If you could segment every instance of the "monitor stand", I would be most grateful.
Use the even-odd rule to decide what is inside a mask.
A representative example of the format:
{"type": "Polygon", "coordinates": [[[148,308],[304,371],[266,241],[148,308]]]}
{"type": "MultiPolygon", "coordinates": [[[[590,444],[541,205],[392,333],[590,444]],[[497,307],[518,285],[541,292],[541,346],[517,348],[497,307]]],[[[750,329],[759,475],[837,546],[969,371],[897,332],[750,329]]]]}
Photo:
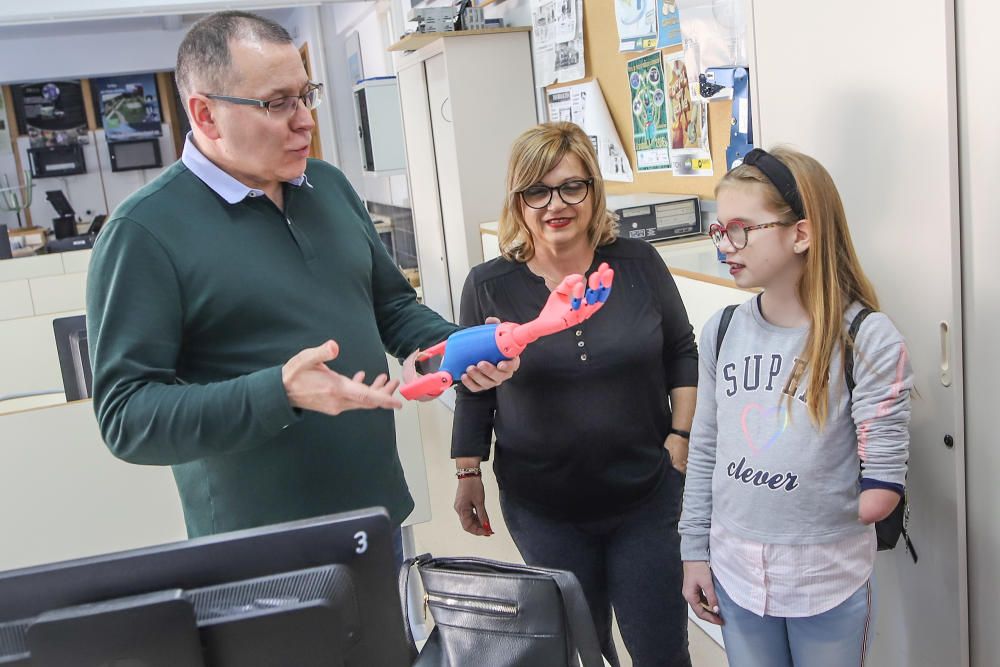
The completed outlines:
{"type": "Polygon", "coordinates": [[[203,654],[193,607],[181,589],[174,589],[98,603],[71,607],[42,614],[27,629],[27,645],[30,651],[32,667],[95,667],[109,665],[126,665],[133,667],[204,667],[203,654]]]}

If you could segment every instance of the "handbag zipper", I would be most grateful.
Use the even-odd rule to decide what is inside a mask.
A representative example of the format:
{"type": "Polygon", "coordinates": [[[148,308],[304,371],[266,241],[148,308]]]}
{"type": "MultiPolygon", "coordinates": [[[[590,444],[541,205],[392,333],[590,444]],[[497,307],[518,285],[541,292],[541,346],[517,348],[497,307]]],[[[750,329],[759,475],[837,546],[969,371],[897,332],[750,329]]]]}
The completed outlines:
{"type": "Polygon", "coordinates": [[[424,618],[426,619],[429,606],[438,606],[458,610],[507,616],[513,616],[517,614],[517,604],[513,603],[466,598],[460,598],[440,595],[433,593],[424,593],[424,618]]]}

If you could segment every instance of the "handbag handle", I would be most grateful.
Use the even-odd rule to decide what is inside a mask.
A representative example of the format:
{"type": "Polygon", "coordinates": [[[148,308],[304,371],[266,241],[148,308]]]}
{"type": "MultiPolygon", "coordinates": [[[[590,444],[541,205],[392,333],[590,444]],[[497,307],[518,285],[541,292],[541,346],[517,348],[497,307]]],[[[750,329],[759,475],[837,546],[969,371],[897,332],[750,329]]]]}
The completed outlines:
{"type": "Polygon", "coordinates": [[[404,623],[405,633],[405,637],[408,645],[410,657],[410,664],[414,663],[418,657],[418,653],[410,624],[410,617],[408,601],[408,591],[410,574],[414,565],[428,561],[432,558],[428,552],[405,560],[400,567],[398,578],[399,593],[404,623]]]}
{"type": "Polygon", "coordinates": [[[559,571],[550,571],[549,574],[555,582],[559,589],[562,597],[568,629],[572,643],[578,652],[582,667],[602,667],[604,663],[592,616],[578,580],[571,572],[559,571]]]}
{"type": "MultiPolygon", "coordinates": [[[[591,613],[577,578],[571,572],[517,565],[516,569],[522,572],[531,572],[547,576],[553,580],[559,590],[563,605],[566,624],[571,646],[578,652],[581,667],[602,667],[604,663],[591,613]]],[[[410,649],[411,663],[417,659],[418,654],[410,625],[408,598],[408,590],[410,573],[414,565],[420,565],[433,560],[431,554],[423,554],[404,561],[399,570],[399,590],[404,620],[406,638],[410,649]]],[[[478,558],[448,558],[443,561],[452,564],[486,565],[509,570],[513,569],[510,564],[478,558]]]]}

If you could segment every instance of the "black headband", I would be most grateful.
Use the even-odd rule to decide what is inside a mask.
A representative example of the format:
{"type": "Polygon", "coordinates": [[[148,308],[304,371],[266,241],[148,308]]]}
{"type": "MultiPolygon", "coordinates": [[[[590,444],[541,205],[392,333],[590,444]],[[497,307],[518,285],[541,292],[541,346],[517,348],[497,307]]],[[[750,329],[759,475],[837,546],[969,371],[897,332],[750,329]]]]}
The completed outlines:
{"type": "Polygon", "coordinates": [[[755,148],[748,153],[743,159],[743,164],[753,166],[760,170],[764,175],[777,189],[785,201],[800,220],[806,218],[800,194],[793,175],[786,165],[763,149],[755,148]]]}

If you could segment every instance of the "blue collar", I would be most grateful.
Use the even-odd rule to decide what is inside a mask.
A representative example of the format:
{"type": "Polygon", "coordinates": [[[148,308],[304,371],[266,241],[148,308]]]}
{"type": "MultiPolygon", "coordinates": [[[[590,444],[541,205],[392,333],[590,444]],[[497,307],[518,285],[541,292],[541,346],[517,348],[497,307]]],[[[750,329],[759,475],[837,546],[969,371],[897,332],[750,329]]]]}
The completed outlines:
{"type": "MultiPolygon", "coordinates": [[[[234,204],[242,201],[247,197],[261,197],[266,195],[262,190],[248,187],[213,163],[198,149],[193,140],[192,133],[188,133],[182,155],[181,160],[186,167],[229,204],[234,204]]],[[[304,184],[309,187],[314,187],[308,182],[305,172],[302,175],[287,182],[291,185],[299,187],[304,184]]]]}

